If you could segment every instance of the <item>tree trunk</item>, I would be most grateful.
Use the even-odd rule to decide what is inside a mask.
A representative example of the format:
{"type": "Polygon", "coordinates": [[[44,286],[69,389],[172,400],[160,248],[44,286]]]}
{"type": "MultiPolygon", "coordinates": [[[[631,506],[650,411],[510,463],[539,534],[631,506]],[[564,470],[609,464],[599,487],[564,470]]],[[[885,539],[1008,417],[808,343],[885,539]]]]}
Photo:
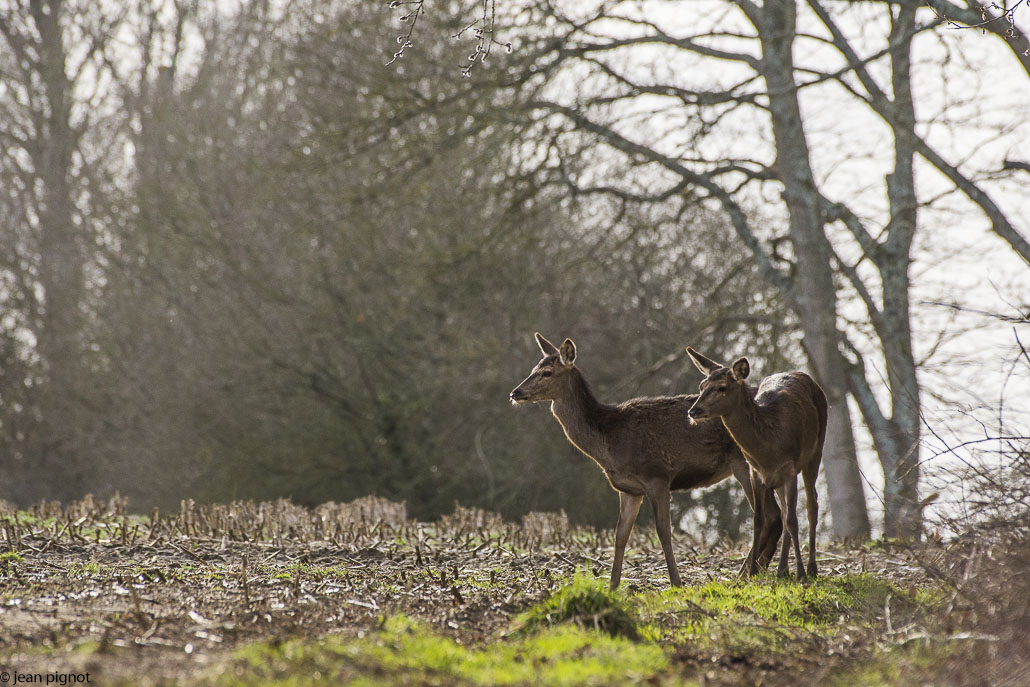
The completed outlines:
{"type": "Polygon", "coordinates": [[[869,95],[869,102],[891,127],[894,138],[895,169],[885,177],[890,214],[879,241],[866,233],[856,216],[849,225],[853,234],[864,246],[863,260],[871,261],[879,271],[881,304],[858,277],[855,265],[843,270],[860,294],[875,330],[877,343],[883,354],[891,405],[890,416],[884,413],[867,379],[861,354],[852,348],[856,363],[848,369],[852,395],[857,401],[870,432],[884,473],[885,535],[918,538],[921,532],[921,515],[918,503],[920,414],[919,389],[913,352],[910,318],[910,283],[911,248],[917,225],[918,201],[916,196],[913,164],[920,142],[915,132],[915,114],[911,85],[911,44],[917,32],[915,17],[919,2],[906,0],[887,7],[891,21],[891,31],[888,37],[891,63],[891,96],[884,93],[827,12],[816,0],[809,0],[810,5],[831,33],[835,45],[848,60],[869,95]]]}
{"type": "Polygon", "coordinates": [[[794,247],[797,269],[793,298],[804,335],[804,346],[814,375],[826,394],[830,412],[823,462],[828,488],[834,535],[839,538],[869,538],[870,526],[846,398],[847,380],[836,321],[837,307],[830,248],[824,233],[820,199],[817,193],[795,85],[792,47],[795,34],[796,8],[792,1],[745,9],[758,30],[763,50],[761,69],[769,93],[769,107],[777,153],[777,170],[784,187],[784,199],[789,211],[789,231],[794,247]]]}
{"type": "MultiPolygon", "coordinates": [[[[75,143],[71,122],[71,85],[66,73],[66,55],[61,24],[62,9],[59,2],[32,0],[30,9],[39,34],[39,62],[37,66],[47,107],[41,113],[38,147],[34,148],[33,167],[42,190],[39,200],[39,253],[38,274],[43,293],[42,320],[37,332],[38,348],[45,372],[39,400],[42,421],[33,447],[36,475],[61,475],[52,485],[74,486],[76,465],[74,401],[81,375],[82,306],[85,292],[83,247],[73,217],[74,200],[71,185],[72,155],[75,143]]],[[[30,495],[34,498],[70,498],[75,492],[49,489],[30,495]]]]}
{"type": "Polygon", "coordinates": [[[912,346],[909,299],[911,248],[917,225],[917,205],[913,163],[916,152],[914,136],[915,116],[910,80],[911,46],[918,3],[910,0],[899,6],[896,18],[892,10],[891,51],[893,109],[898,124],[893,127],[895,140],[895,170],[886,178],[891,215],[882,254],[876,259],[881,275],[883,295],[882,331],[878,332],[884,351],[892,408],[891,419],[886,428],[893,435],[884,445],[892,446],[893,456],[880,455],[885,477],[885,535],[918,539],[921,534],[921,514],[918,504],[920,413],[920,395],[912,346]]]}

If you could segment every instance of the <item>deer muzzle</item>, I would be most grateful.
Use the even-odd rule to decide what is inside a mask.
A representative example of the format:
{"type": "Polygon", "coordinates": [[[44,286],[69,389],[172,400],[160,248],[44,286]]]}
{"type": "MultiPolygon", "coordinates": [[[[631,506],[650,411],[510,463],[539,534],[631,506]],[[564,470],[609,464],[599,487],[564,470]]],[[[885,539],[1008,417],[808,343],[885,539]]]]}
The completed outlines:
{"type": "Polygon", "coordinates": [[[708,419],[708,415],[707,411],[694,405],[687,411],[687,415],[692,424],[695,424],[701,421],[708,419]]]}

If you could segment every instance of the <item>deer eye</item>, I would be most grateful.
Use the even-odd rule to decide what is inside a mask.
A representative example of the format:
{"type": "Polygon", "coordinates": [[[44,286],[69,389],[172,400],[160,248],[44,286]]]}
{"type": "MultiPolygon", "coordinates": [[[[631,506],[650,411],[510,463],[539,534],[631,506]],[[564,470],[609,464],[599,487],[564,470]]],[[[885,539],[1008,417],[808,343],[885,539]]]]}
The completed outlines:
{"type": "Polygon", "coordinates": [[[715,390],[720,393],[724,393],[728,390],[728,386],[720,386],[715,390]]]}
{"type": "Polygon", "coordinates": [[[551,377],[553,373],[551,370],[544,370],[540,373],[542,377],[551,377]]]}

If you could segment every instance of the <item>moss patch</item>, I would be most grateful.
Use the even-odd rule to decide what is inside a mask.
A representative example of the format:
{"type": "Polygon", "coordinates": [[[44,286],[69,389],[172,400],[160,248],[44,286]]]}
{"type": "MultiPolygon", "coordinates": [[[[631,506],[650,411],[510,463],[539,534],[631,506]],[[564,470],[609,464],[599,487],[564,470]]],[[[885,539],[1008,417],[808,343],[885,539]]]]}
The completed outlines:
{"type": "Polygon", "coordinates": [[[696,587],[689,587],[633,596],[632,602],[642,622],[641,633],[647,639],[689,647],[690,652],[697,655],[709,654],[736,655],[755,654],[767,657],[787,656],[796,652],[798,642],[825,640],[852,629],[868,626],[879,613],[888,595],[899,600],[895,603],[915,604],[908,594],[871,575],[853,575],[837,578],[820,578],[808,585],[766,577],[746,582],[712,582],[696,587]]]}
{"type": "Polygon", "coordinates": [[[502,640],[485,647],[470,648],[433,632],[401,615],[385,621],[382,630],[362,639],[331,636],[319,641],[297,640],[279,644],[258,644],[239,650],[232,665],[209,683],[230,686],[255,684],[297,687],[328,684],[503,685],[542,685],[631,684],[658,678],[664,684],[687,684],[667,674],[670,663],[667,651],[654,644],[641,644],[593,630],[567,625],[547,629],[537,634],[502,640]]]}
{"type": "Polygon", "coordinates": [[[582,628],[594,629],[615,636],[636,640],[639,636],[635,614],[626,596],[622,592],[609,590],[605,583],[581,570],[574,577],[571,583],[557,591],[548,598],[517,618],[515,623],[516,631],[522,634],[546,627],[570,623],[582,628]]]}

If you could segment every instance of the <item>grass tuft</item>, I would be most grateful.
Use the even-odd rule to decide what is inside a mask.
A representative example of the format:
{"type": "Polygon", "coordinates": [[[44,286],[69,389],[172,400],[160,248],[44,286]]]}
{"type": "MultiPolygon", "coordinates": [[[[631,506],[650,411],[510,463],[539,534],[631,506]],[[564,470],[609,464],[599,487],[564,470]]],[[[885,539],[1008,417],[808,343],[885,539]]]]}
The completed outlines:
{"type": "Polygon", "coordinates": [[[9,572],[15,565],[23,560],[22,556],[16,552],[11,551],[0,554],[0,572],[9,572]]]}
{"type": "Polygon", "coordinates": [[[561,588],[544,601],[537,604],[516,619],[514,632],[522,634],[536,631],[541,628],[570,623],[582,628],[596,630],[612,636],[636,640],[640,637],[637,620],[630,603],[624,594],[608,589],[606,583],[581,570],[573,578],[571,583],[561,588]]]}

